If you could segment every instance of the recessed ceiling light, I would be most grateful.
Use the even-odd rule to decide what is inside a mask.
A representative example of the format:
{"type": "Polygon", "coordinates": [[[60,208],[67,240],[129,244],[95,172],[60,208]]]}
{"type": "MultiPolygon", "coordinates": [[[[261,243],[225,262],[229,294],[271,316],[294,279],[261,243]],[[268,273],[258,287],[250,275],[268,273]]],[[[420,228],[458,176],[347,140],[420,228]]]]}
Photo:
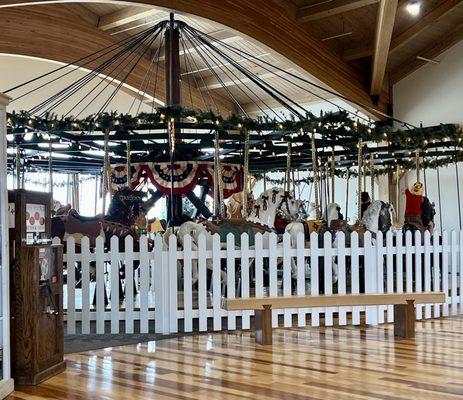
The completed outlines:
{"type": "Polygon", "coordinates": [[[419,15],[420,11],[421,5],[418,1],[411,1],[411,2],[407,4],[405,8],[409,14],[415,17],[419,15]]]}

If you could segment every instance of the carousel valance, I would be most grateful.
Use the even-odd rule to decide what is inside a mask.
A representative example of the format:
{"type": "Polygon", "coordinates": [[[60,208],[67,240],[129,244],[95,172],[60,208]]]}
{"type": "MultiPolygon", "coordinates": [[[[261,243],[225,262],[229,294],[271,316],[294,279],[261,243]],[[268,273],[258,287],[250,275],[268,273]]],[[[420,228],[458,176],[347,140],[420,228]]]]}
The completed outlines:
{"type": "MultiPolygon", "coordinates": [[[[199,182],[206,184],[213,188],[214,176],[214,162],[182,161],[174,162],[173,169],[174,187],[173,194],[185,194],[194,189],[199,182]]],[[[146,184],[150,182],[160,191],[167,195],[171,192],[170,177],[170,162],[160,162],[155,163],[137,163],[131,165],[130,181],[133,189],[146,184]]],[[[243,170],[241,165],[235,164],[222,163],[221,167],[224,196],[226,198],[242,190],[242,180],[243,170]]],[[[111,165],[111,186],[113,190],[123,187],[127,185],[127,165],[111,165]]]]}

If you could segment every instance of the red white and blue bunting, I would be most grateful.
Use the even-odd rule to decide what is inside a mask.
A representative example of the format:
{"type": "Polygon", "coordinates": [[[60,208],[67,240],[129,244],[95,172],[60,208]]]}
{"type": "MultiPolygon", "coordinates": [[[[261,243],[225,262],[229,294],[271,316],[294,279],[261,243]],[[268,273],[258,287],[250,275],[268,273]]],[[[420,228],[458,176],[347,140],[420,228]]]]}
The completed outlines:
{"type": "MultiPolygon", "coordinates": [[[[206,183],[213,187],[214,167],[214,162],[179,161],[174,163],[173,177],[174,185],[174,194],[185,194],[194,189],[198,182],[206,183]]],[[[135,188],[143,186],[150,182],[160,191],[166,194],[170,194],[171,190],[171,174],[170,163],[164,162],[162,163],[140,163],[131,165],[131,186],[135,188]]],[[[224,197],[227,198],[233,194],[242,191],[242,178],[243,170],[241,165],[222,163],[222,174],[224,197]]],[[[127,176],[126,165],[111,165],[111,184],[113,191],[119,188],[127,185],[127,176]]]]}

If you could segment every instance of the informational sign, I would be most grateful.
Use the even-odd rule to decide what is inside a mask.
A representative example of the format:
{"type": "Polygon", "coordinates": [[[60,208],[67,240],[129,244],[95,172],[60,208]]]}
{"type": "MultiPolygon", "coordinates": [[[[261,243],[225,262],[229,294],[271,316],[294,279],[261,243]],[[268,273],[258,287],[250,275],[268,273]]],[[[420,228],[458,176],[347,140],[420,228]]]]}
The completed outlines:
{"type": "Polygon", "coordinates": [[[32,232],[36,233],[45,232],[45,205],[41,204],[26,204],[26,232],[32,232]]]}
{"type": "Polygon", "coordinates": [[[9,228],[15,228],[15,203],[8,203],[8,224],[9,228]]]}

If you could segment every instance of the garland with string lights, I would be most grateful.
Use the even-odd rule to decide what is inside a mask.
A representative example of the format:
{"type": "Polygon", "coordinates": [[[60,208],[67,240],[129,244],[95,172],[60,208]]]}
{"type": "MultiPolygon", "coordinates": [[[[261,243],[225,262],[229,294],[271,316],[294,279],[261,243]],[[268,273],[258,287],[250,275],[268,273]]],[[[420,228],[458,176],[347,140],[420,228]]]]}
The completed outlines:
{"type": "MultiPolygon", "coordinates": [[[[147,129],[166,124],[171,119],[182,119],[194,128],[204,124],[214,124],[216,130],[223,131],[245,129],[258,132],[267,131],[280,131],[293,137],[316,129],[321,136],[332,137],[346,136],[360,138],[364,141],[379,142],[385,142],[408,149],[424,148],[433,142],[450,140],[457,143],[461,142],[463,138],[463,131],[459,126],[451,124],[443,124],[437,127],[423,127],[404,130],[392,131],[391,127],[382,123],[374,123],[366,124],[352,120],[348,113],[343,111],[324,113],[318,117],[308,112],[303,120],[288,119],[284,121],[279,121],[266,117],[248,118],[233,114],[225,118],[210,111],[204,112],[176,106],[158,108],[154,113],[141,113],[135,116],[113,112],[96,115],[81,119],[77,119],[70,117],[59,117],[54,113],[46,114],[42,117],[32,116],[25,111],[9,113],[7,120],[10,134],[20,129],[27,129],[45,132],[75,131],[80,133],[109,130],[123,132],[139,129],[147,129]]],[[[353,142],[352,149],[356,148],[353,142]]]]}

